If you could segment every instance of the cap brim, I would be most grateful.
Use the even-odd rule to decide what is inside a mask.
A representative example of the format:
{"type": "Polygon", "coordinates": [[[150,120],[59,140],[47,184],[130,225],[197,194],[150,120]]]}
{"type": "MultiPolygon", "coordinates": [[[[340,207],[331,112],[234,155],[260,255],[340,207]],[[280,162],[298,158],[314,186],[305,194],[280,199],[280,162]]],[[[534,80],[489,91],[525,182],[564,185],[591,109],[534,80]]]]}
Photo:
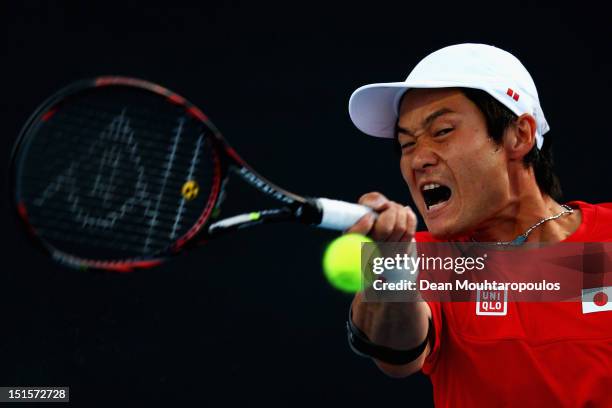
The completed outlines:
{"type": "MultiPolygon", "coordinates": [[[[357,128],[368,135],[385,138],[395,138],[395,128],[398,118],[399,103],[402,96],[407,90],[418,88],[451,88],[462,87],[483,90],[509,109],[518,116],[524,113],[528,113],[536,117],[538,126],[536,130],[536,141],[539,149],[543,144],[543,135],[548,132],[550,128],[542,112],[536,95],[530,97],[536,101],[534,110],[523,108],[514,103],[509,103],[505,88],[501,89],[497,86],[490,86],[484,81],[477,85],[474,81],[450,81],[440,80],[414,81],[409,78],[404,82],[378,83],[363,86],[354,91],[349,100],[349,116],[357,128]]],[[[529,95],[524,92],[523,101],[529,95]]]]}
{"type": "MultiPolygon", "coordinates": [[[[349,114],[356,127],[368,135],[386,138],[395,138],[395,127],[398,116],[399,102],[403,94],[410,89],[425,88],[429,89],[463,87],[474,88],[473,84],[453,81],[430,80],[432,81],[410,81],[386,83],[376,83],[363,86],[354,91],[349,100],[349,114]]],[[[479,88],[488,91],[485,87],[479,88]]]]}
{"type": "Polygon", "coordinates": [[[357,89],[351,96],[349,102],[349,114],[355,126],[363,132],[369,135],[386,138],[393,138],[395,133],[395,126],[398,114],[397,109],[397,105],[401,96],[410,86],[405,82],[396,82],[392,83],[382,83],[365,85],[357,89]]]}

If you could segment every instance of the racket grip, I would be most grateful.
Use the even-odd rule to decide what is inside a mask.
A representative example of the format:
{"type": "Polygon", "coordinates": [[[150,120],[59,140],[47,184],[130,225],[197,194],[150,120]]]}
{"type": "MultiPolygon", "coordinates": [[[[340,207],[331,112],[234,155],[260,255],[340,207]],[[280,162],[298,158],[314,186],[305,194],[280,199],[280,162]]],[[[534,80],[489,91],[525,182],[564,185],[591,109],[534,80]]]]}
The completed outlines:
{"type": "Polygon", "coordinates": [[[370,208],[362,205],[336,200],[324,198],[319,198],[315,200],[321,212],[321,220],[318,226],[322,228],[334,230],[343,231],[351,227],[362,217],[367,214],[374,214],[375,218],[378,214],[370,208]]]}

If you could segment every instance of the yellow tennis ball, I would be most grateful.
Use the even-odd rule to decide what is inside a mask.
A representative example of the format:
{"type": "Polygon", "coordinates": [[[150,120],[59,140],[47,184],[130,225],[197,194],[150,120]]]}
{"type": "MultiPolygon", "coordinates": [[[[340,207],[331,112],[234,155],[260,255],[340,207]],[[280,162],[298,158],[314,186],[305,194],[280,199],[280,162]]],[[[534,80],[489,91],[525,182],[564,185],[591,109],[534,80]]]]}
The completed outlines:
{"type": "Polygon", "coordinates": [[[351,293],[355,293],[361,290],[361,246],[362,242],[373,242],[370,238],[360,234],[353,233],[340,236],[331,242],[327,247],[324,253],[323,260],[323,267],[324,275],[332,286],[344,292],[351,293]]]}

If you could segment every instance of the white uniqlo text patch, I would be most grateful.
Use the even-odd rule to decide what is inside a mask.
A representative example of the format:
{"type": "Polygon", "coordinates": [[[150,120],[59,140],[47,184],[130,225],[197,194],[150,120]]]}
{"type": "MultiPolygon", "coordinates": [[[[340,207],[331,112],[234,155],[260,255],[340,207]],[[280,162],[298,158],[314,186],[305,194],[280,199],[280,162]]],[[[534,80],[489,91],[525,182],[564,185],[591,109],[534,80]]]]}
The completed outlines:
{"type": "Polygon", "coordinates": [[[491,290],[483,291],[477,290],[476,311],[476,315],[503,316],[507,315],[507,300],[508,294],[507,290],[491,290]]]}
{"type": "Polygon", "coordinates": [[[584,289],[582,291],[582,308],[583,314],[607,311],[612,311],[612,286],[584,289]]]}

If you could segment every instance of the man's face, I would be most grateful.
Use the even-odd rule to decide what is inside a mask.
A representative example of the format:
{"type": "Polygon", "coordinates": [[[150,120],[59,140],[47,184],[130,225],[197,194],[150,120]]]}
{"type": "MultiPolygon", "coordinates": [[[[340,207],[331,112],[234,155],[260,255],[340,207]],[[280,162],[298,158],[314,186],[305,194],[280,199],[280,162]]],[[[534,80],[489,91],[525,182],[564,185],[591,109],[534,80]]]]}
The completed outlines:
{"type": "Polygon", "coordinates": [[[508,201],[508,182],[507,161],[503,147],[495,144],[488,134],[485,118],[476,105],[457,89],[447,88],[443,89],[414,89],[407,92],[400,107],[397,135],[402,151],[400,166],[403,176],[408,185],[414,200],[430,232],[437,238],[450,238],[468,233],[492,218],[508,201]]]}

